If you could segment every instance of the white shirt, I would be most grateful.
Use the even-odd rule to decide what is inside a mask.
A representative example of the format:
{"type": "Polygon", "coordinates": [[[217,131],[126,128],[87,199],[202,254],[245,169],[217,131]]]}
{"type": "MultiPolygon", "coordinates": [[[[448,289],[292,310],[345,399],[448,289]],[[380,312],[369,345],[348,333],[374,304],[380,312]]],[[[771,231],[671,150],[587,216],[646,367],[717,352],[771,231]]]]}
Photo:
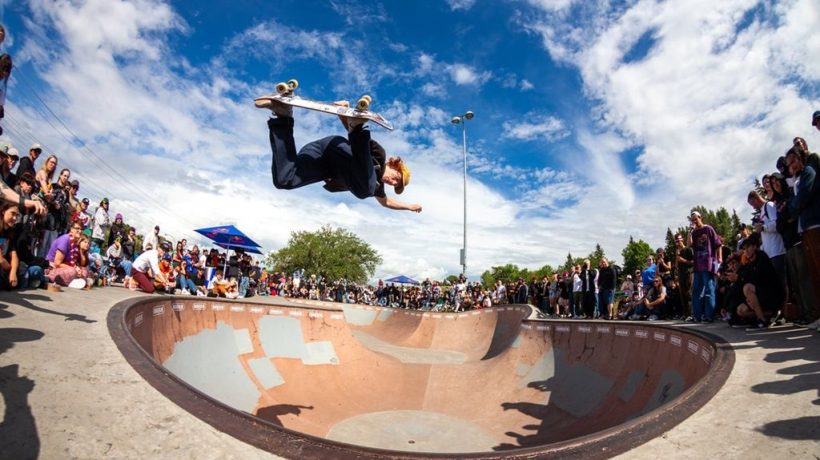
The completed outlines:
{"type": "Polygon", "coordinates": [[[149,267],[154,274],[160,273],[160,269],[158,264],[159,256],[157,249],[153,249],[144,252],[137,257],[132,264],[132,268],[142,273],[146,273],[149,267]]]}
{"type": "Polygon", "coordinates": [[[763,227],[761,235],[762,239],[762,250],[771,258],[786,254],[786,250],[782,237],[777,231],[776,227],[777,213],[777,208],[773,202],[769,201],[761,208],[761,216],[763,227]]]}
{"type": "Polygon", "coordinates": [[[583,287],[582,279],[579,273],[574,273],[573,276],[573,292],[582,292],[582,285],[583,287]]]}
{"type": "Polygon", "coordinates": [[[152,249],[157,249],[158,245],[158,237],[152,228],[151,231],[148,233],[143,242],[143,248],[147,248],[150,243],[151,250],[152,249]]]}

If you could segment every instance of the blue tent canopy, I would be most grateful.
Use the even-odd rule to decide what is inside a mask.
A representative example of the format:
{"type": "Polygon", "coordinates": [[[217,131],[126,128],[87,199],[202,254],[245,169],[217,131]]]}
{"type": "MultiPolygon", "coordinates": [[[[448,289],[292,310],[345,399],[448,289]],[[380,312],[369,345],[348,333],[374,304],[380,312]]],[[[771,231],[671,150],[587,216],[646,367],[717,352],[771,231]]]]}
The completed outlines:
{"type": "Polygon", "coordinates": [[[239,248],[253,247],[257,248],[261,246],[247,236],[233,225],[225,225],[199,229],[194,230],[212,240],[221,247],[230,249],[239,248]]]}
{"type": "Polygon", "coordinates": [[[384,280],[385,282],[390,283],[409,284],[418,285],[419,283],[411,278],[408,277],[404,275],[401,275],[387,279],[384,280]]]}

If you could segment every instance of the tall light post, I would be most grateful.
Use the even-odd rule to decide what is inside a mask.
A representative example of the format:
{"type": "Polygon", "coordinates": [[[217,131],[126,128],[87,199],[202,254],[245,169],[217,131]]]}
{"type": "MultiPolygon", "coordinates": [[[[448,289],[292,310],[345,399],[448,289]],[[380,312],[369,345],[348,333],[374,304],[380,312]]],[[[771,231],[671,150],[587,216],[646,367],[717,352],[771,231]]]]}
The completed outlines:
{"type": "Polygon", "coordinates": [[[474,118],[474,113],[471,111],[467,111],[461,116],[453,116],[450,122],[456,125],[461,124],[463,137],[463,165],[464,169],[463,174],[463,231],[463,248],[461,249],[460,260],[462,267],[462,274],[466,276],[466,259],[467,237],[467,152],[466,121],[474,118]]]}

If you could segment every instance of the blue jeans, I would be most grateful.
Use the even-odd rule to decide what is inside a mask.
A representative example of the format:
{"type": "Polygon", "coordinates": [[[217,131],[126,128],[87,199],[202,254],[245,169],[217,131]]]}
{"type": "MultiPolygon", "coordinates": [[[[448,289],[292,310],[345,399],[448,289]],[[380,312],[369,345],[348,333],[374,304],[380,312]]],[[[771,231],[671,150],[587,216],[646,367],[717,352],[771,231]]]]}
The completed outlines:
{"type": "Polygon", "coordinates": [[[188,278],[184,276],[178,276],[176,286],[179,289],[188,289],[191,293],[196,294],[197,288],[193,281],[188,278]]]}
{"type": "Polygon", "coordinates": [[[246,296],[248,288],[249,288],[249,278],[244,276],[240,278],[240,280],[238,288],[238,293],[240,298],[244,298],[246,296]]]}
{"type": "Polygon", "coordinates": [[[710,320],[714,317],[715,303],[715,291],[716,283],[714,274],[707,271],[697,271],[694,273],[692,294],[693,316],[694,320],[698,321],[705,320],[710,320]]]}
{"type": "Polygon", "coordinates": [[[25,289],[29,287],[35,289],[39,287],[45,287],[47,283],[47,278],[45,277],[43,268],[39,266],[33,265],[24,270],[22,274],[18,270],[18,289],[25,289]]]}

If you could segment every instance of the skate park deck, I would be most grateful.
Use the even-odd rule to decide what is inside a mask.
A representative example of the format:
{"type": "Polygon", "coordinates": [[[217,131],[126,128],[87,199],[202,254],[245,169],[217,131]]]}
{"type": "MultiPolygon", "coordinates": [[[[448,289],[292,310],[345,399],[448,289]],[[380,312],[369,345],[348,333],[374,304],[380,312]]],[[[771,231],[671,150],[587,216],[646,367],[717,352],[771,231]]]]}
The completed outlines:
{"type": "MultiPolygon", "coordinates": [[[[279,388],[278,399],[290,394],[305,396],[286,405],[265,403],[261,395],[250,411],[268,408],[262,415],[303,432],[289,443],[303,447],[325,436],[349,439],[353,435],[389,425],[426,427],[442,424],[454,433],[489,433],[486,447],[551,441],[539,435],[539,420],[548,420],[548,397],[565,416],[616,405],[570,398],[545,378],[544,359],[522,364],[522,356],[545,356],[534,346],[548,347],[547,341],[527,340],[527,336],[566,335],[567,344],[552,343],[552,354],[554,370],[571,367],[589,346],[568,338],[578,335],[552,330],[556,327],[593,328],[584,335],[597,334],[596,328],[645,329],[646,324],[522,322],[518,308],[485,315],[494,321],[464,319],[482,341],[467,341],[445,331],[419,333],[424,318],[376,323],[381,312],[364,309],[357,313],[278,301],[278,305],[262,307],[224,301],[222,311],[211,312],[187,337],[231,332],[234,345],[246,350],[244,374],[264,380],[263,388],[279,388]],[[302,328],[302,341],[288,339],[281,344],[238,340],[231,323],[262,331],[265,318],[321,324],[339,322],[347,327],[302,328]],[[488,422],[458,414],[483,413],[500,401],[512,404],[501,412],[500,429],[481,425],[488,422]],[[337,386],[310,388],[308,375],[337,386]],[[342,401],[342,410],[335,412],[319,406],[342,401]],[[515,336],[497,325],[519,323],[515,336]],[[317,368],[333,368],[334,378],[314,373],[317,368]],[[455,388],[448,368],[462,369],[455,388]],[[502,399],[493,389],[515,387],[515,397],[506,390],[502,399]],[[395,395],[402,395],[412,406],[398,407],[395,395]],[[521,388],[509,381],[509,374],[528,383],[521,388]],[[365,357],[348,367],[353,351],[365,357]],[[262,357],[272,362],[275,373],[264,366],[262,357]],[[512,350],[520,350],[519,359],[508,359],[512,350]],[[405,378],[397,381],[386,378],[397,372],[405,378]],[[526,393],[541,400],[527,402],[526,393]],[[487,363],[499,366],[488,372],[487,363]],[[270,307],[283,312],[271,315],[270,307]],[[291,368],[283,363],[300,362],[291,368]],[[230,310],[241,305],[244,312],[230,310]],[[294,379],[303,385],[288,385],[294,379]]],[[[155,390],[133,370],[107,336],[105,320],[110,305],[134,295],[124,290],[112,288],[90,291],[1,293],[2,385],[6,410],[0,453],[38,452],[43,458],[111,457],[136,458],[148,455],[159,458],[266,458],[271,455],[229,436],[186,411],[155,390]]],[[[743,456],[811,457],[817,453],[818,389],[818,335],[800,328],[784,328],[753,335],[716,324],[697,327],[677,326],[665,333],[666,345],[674,334],[682,338],[682,349],[706,365],[705,358],[688,350],[686,328],[717,333],[734,346],[737,359],[725,386],[705,406],[676,426],[660,429],[651,440],[626,452],[631,458],[673,454],[680,458],[701,458],[706,455],[743,456]]],[[[195,297],[182,300],[154,296],[168,313],[143,318],[143,324],[194,314],[195,297]],[[174,303],[183,303],[181,311],[174,310],[174,303]]],[[[610,391],[623,402],[631,370],[612,380],[619,389],[610,391]]],[[[423,446],[423,429],[396,434],[423,446]]],[[[580,433],[571,425],[573,417],[564,417],[565,427],[543,431],[580,433]]],[[[630,360],[610,360],[614,369],[629,369],[630,360]]],[[[660,394],[673,395],[675,385],[662,385],[660,394]]],[[[170,359],[169,343],[157,339],[157,350],[165,349],[170,359]]],[[[641,438],[646,430],[627,432],[624,438],[641,438]]],[[[460,319],[429,320],[452,327],[460,319]]],[[[214,369],[201,375],[225,374],[227,369],[214,369]]],[[[652,394],[640,404],[634,403],[641,414],[652,394]]],[[[652,333],[642,340],[661,343],[652,333]]],[[[185,335],[182,325],[173,331],[180,337],[185,335]]],[[[600,386],[602,379],[584,378],[600,386]]],[[[615,406],[610,412],[623,412],[623,406],[615,406]]],[[[406,313],[390,312],[395,320],[406,313]]],[[[638,350],[628,350],[626,355],[637,356],[638,350]]],[[[655,361],[670,361],[656,354],[655,361]]],[[[657,381],[646,388],[658,389],[657,381]]]]}

